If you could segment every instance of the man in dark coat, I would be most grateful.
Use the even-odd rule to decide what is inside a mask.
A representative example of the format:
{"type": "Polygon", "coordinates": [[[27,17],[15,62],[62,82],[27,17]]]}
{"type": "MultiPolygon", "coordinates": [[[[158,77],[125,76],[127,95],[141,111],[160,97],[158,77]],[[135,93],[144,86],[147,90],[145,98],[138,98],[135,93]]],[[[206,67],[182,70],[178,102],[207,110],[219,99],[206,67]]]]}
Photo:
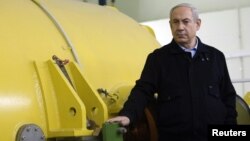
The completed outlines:
{"type": "Polygon", "coordinates": [[[207,141],[207,126],[215,124],[237,124],[236,118],[237,114],[235,104],[236,92],[231,82],[226,63],[223,53],[215,48],[205,44],[195,35],[199,29],[201,24],[196,8],[189,4],[179,4],[170,10],[170,23],[173,39],[171,43],[153,51],[148,57],[141,75],[140,79],[136,81],[136,84],[132,90],[119,116],[108,120],[110,122],[118,122],[124,126],[135,123],[143,114],[144,109],[152,98],[157,94],[156,105],[156,120],[159,137],[159,141],[207,141]]]}

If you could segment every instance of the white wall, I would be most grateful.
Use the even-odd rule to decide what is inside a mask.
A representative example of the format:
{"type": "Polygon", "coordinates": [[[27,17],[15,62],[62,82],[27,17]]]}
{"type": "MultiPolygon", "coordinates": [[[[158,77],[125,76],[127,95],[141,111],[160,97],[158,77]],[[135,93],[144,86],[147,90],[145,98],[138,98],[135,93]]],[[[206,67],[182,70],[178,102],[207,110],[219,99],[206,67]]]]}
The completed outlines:
{"type": "MultiPolygon", "coordinates": [[[[238,82],[239,79],[250,80],[250,25],[250,20],[249,16],[250,12],[250,7],[246,8],[237,9],[233,9],[222,11],[212,12],[200,14],[200,17],[202,21],[201,29],[198,31],[198,35],[204,43],[211,45],[217,48],[226,54],[228,67],[231,78],[233,82],[238,82]]],[[[149,25],[154,29],[156,36],[157,40],[163,45],[169,43],[172,39],[171,31],[169,25],[169,19],[163,19],[161,20],[144,22],[141,24],[149,25]]],[[[244,97],[246,93],[250,91],[250,82],[245,82],[243,83],[233,83],[235,87],[237,92],[240,96],[244,97]]]]}

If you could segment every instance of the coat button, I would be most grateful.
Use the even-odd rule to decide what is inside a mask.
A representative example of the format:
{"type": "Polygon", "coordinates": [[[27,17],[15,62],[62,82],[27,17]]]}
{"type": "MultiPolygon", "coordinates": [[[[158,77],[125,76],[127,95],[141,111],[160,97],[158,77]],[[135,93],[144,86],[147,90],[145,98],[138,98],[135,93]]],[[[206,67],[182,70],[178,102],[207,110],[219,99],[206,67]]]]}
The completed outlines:
{"type": "Polygon", "coordinates": [[[211,85],[209,85],[208,88],[211,89],[214,87],[211,85]]]}

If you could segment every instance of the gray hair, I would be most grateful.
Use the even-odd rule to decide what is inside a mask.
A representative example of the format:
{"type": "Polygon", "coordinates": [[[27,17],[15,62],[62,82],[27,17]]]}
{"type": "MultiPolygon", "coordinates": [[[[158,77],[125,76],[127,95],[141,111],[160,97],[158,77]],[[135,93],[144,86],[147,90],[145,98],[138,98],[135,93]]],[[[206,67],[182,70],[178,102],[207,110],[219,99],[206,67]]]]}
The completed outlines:
{"type": "Polygon", "coordinates": [[[169,14],[171,20],[171,16],[174,10],[179,7],[186,7],[190,8],[193,16],[194,21],[195,20],[199,19],[199,16],[198,9],[192,5],[188,3],[183,3],[179,4],[173,7],[170,11],[170,16],[169,14]]]}

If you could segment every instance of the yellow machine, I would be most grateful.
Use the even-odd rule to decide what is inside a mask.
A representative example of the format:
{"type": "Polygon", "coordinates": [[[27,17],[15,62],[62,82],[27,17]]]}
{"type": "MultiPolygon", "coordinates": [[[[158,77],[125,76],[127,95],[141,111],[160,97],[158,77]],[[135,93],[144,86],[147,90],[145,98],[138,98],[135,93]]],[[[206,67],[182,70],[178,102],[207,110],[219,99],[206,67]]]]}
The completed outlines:
{"type": "MultiPolygon", "coordinates": [[[[0,63],[1,69],[0,78],[0,141],[37,141],[54,140],[59,141],[63,140],[80,141],[99,141],[98,135],[106,120],[118,113],[126,99],[136,79],[138,79],[144,64],[146,57],[151,51],[160,46],[151,33],[146,28],[120,12],[114,8],[85,3],[81,0],[0,0],[0,38],[1,48],[0,63]]],[[[151,121],[149,126],[154,126],[151,121]]]]}
{"type": "Polygon", "coordinates": [[[86,3],[80,0],[0,0],[0,15],[1,19],[0,26],[1,60],[0,64],[1,68],[0,78],[0,113],[1,117],[0,138],[1,141],[11,141],[42,140],[57,139],[69,137],[81,137],[85,140],[92,140],[95,135],[109,117],[118,112],[122,106],[134,82],[139,76],[147,54],[159,45],[152,35],[141,25],[112,7],[100,6],[86,3]]]}

